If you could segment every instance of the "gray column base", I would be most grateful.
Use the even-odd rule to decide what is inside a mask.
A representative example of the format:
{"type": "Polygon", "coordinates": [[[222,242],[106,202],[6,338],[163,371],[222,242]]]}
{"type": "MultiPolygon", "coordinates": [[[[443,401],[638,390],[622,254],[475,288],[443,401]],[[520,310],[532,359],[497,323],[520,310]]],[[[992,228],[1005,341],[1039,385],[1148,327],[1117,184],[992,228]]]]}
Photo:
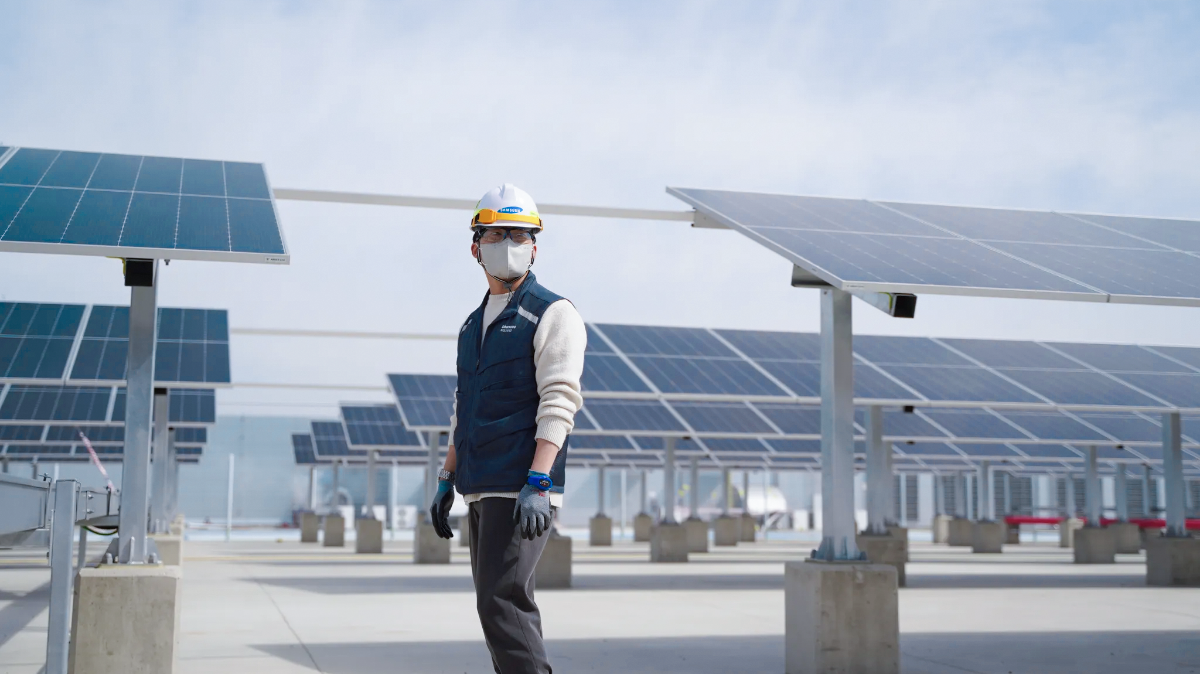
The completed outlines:
{"type": "Polygon", "coordinates": [[[683,524],[686,532],[687,542],[689,552],[708,552],[708,523],[698,518],[688,518],[683,524]]]}
{"type": "Polygon", "coordinates": [[[597,515],[589,520],[589,546],[609,547],[612,546],[612,519],[604,515],[597,515]]]}
{"type": "Polygon", "coordinates": [[[319,539],[319,531],[321,527],[320,517],[316,513],[308,512],[303,512],[300,517],[301,543],[316,543],[319,539]]]}
{"type": "Polygon", "coordinates": [[[741,535],[740,542],[755,542],[757,525],[755,518],[744,513],[741,519],[741,535]]]}
{"type": "Polygon", "coordinates": [[[439,537],[431,523],[421,522],[417,527],[414,533],[414,564],[449,564],[451,555],[450,540],[439,537]]]}
{"type": "Polygon", "coordinates": [[[542,589],[571,588],[572,572],[572,538],[558,534],[557,529],[552,528],[548,534],[549,538],[535,569],[535,588],[542,589]]]}
{"type": "Polygon", "coordinates": [[[182,537],[184,533],[186,522],[185,518],[183,514],[177,514],[170,524],[169,527],[169,534],[182,537]]]}
{"type": "Polygon", "coordinates": [[[183,540],[181,536],[164,534],[153,534],[149,537],[154,540],[158,553],[160,563],[169,566],[182,566],[183,552],[183,540]]]}
{"type": "Polygon", "coordinates": [[[633,530],[635,542],[648,542],[651,538],[651,532],[654,525],[653,518],[648,514],[644,513],[640,513],[633,518],[633,530]]]}
{"type": "Polygon", "coordinates": [[[1073,547],[1074,534],[1083,527],[1083,521],[1077,518],[1070,518],[1059,523],[1059,534],[1060,538],[1059,545],[1060,548],[1068,548],[1073,547]]]}
{"type": "Polygon", "coordinates": [[[458,532],[457,536],[458,540],[458,545],[461,547],[469,547],[471,538],[469,517],[468,515],[464,515],[458,518],[458,532]]]}
{"type": "Polygon", "coordinates": [[[683,525],[676,523],[660,523],[652,529],[650,562],[662,562],[666,563],[687,562],[689,549],[686,530],[683,525]]]}
{"type": "Polygon", "coordinates": [[[989,521],[975,522],[972,533],[972,553],[1001,553],[1003,544],[1007,535],[1006,526],[1003,522],[989,521]]]}
{"type": "Polygon", "coordinates": [[[898,674],[900,670],[897,570],[892,566],[875,564],[799,561],[785,564],[785,671],[789,674],[848,672],[869,672],[873,674],[898,674]]]}
{"type": "Polygon", "coordinates": [[[1006,538],[1005,543],[1011,545],[1020,545],[1020,530],[1019,525],[1006,525],[1006,538]]]}
{"type": "Polygon", "coordinates": [[[1148,550],[1151,543],[1159,538],[1163,536],[1163,530],[1154,528],[1141,528],[1140,532],[1141,548],[1148,550]]]}
{"type": "Polygon", "coordinates": [[[1073,533],[1074,564],[1115,564],[1116,542],[1114,532],[1107,528],[1087,526],[1079,529],[1073,533]]]}
{"type": "Polygon", "coordinates": [[[345,520],[341,515],[335,514],[329,514],[324,517],[323,534],[323,547],[344,547],[345,543],[345,520]]]}
{"type": "Polygon", "coordinates": [[[1146,549],[1147,555],[1147,584],[1154,586],[1177,586],[1200,587],[1200,539],[1192,538],[1158,537],[1148,541],[1146,549]]]}
{"type": "Polygon", "coordinates": [[[948,528],[947,545],[955,547],[967,547],[973,545],[973,523],[970,519],[956,517],[951,519],[948,524],[948,528]]]}
{"type": "Polygon", "coordinates": [[[356,534],[355,553],[378,554],[383,552],[383,522],[379,520],[360,518],[355,521],[356,534]]]}
{"type": "Polygon", "coordinates": [[[175,671],[180,630],[181,588],[181,569],[177,566],[147,565],[104,565],[99,567],[81,569],[76,579],[72,615],[71,644],[68,672],[80,674],[161,674],[175,671]]]}
{"type": "Polygon", "coordinates": [[[939,515],[934,517],[931,525],[932,533],[933,543],[947,543],[949,536],[949,528],[952,518],[945,515],[939,515]]]}
{"type": "Polygon", "coordinates": [[[1136,554],[1142,549],[1142,539],[1139,526],[1133,523],[1127,522],[1114,522],[1107,527],[1112,531],[1115,539],[1116,551],[1119,554],[1136,554]]]}
{"type": "Polygon", "coordinates": [[[906,563],[908,559],[908,543],[907,538],[900,538],[893,535],[882,536],[865,533],[861,533],[856,536],[857,546],[867,557],[870,563],[886,565],[894,567],[897,573],[897,583],[900,588],[906,586],[906,563]]]}
{"type": "Polygon", "coordinates": [[[714,541],[714,546],[726,547],[731,546],[736,546],[740,537],[740,519],[726,515],[721,515],[713,521],[714,541]]]}

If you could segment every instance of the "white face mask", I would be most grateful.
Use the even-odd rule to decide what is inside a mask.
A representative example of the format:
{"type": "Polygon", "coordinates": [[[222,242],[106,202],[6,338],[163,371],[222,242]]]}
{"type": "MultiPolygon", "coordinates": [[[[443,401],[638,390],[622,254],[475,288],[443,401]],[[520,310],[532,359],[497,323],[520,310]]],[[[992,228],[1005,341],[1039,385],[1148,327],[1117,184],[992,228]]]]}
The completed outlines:
{"type": "Polygon", "coordinates": [[[507,238],[497,243],[485,244],[479,244],[480,258],[487,273],[499,279],[511,281],[523,275],[532,265],[534,245],[530,243],[519,245],[507,238]]]}

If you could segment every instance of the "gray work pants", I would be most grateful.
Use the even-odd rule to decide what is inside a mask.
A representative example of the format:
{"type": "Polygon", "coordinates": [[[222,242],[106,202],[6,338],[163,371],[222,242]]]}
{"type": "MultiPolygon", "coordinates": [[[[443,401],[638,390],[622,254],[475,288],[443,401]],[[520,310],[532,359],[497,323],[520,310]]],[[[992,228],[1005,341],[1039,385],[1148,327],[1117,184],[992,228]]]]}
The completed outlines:
{"type": "Polygon", "coordinates": [[[470,503],[470,556],[477,601],[477,610],[496,674],[552,674],[542,637],[540,613],[534,599],[534,571],[550,534],[546,533],[532,541],[524,539],[514,521],[515,499],[492,497],[470,503]]]}

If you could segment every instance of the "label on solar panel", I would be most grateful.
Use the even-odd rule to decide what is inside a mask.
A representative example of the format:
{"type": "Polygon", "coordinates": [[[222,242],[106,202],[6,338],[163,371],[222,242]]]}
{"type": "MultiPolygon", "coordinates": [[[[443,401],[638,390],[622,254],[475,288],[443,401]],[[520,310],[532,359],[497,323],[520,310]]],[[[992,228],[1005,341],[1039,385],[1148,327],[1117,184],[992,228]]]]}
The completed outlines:
{"type": "Polygon", "coordinates": [[[286,264],[290,261],[265,169],[262,164],[23,148],[19,148],[0,164],[0,251],[113,256],[131,258],[205,260],[286,264]]]}

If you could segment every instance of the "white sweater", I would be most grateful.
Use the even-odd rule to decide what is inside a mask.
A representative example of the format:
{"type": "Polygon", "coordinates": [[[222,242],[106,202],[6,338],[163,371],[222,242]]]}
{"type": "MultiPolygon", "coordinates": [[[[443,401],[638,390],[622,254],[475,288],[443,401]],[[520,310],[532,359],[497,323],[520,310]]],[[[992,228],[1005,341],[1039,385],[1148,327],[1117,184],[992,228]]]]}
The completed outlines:
{"type": "MultiPolygon", "coordinates": [[[[540,397],[537,417],[536,439],[544,439],[560,447],[573,429],[575,415],[582,406],[581,384],[587,336],[583,320],[573,305],[568,300],[560,300],[551,304],[542,315],[533,338],[536,383],[540,397]]],[[[481,333],[486,337],[486,329],[504,309],[509,299],[509,294],[490,295],[484,311],[481,333]]],[[[517,498],[519,492],[495,492],[467,495],[463,499],[468,503],[489,497],[517,498]]],[[[551,504],[561,508],[562,494],[551,494],[551,504]]],[[[456,412],[451,418],[450,438],[452,443],[457,422],[456,412]]]]}

